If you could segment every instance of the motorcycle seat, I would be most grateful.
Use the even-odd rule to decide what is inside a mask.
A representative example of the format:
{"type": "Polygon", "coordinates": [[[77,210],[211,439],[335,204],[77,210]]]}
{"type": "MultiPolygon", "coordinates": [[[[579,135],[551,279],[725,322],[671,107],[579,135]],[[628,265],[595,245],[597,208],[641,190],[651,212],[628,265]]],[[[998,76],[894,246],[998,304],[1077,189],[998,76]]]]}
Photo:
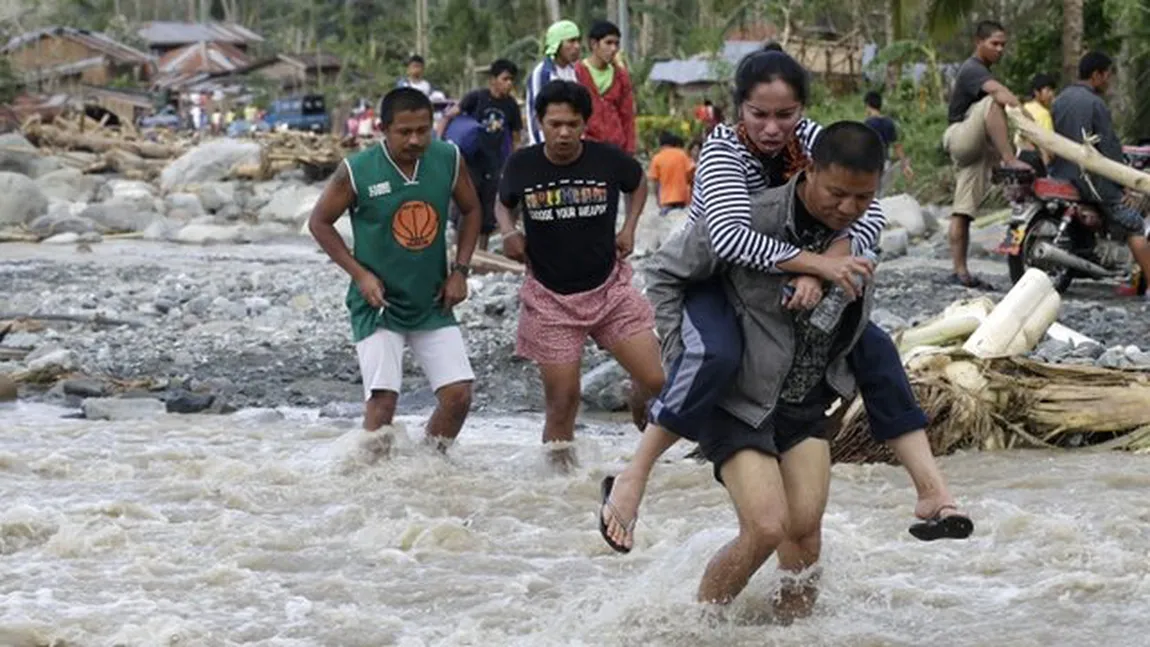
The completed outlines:
{"type": "Polygon", "coordinates": [[[1034,183],[1033,188],[1036,196],[1043,199],[1060,199],[1072,201],[1080,201],[1080,194],[1072,182],[1050,178],[1037,178],[1034,183]]]}

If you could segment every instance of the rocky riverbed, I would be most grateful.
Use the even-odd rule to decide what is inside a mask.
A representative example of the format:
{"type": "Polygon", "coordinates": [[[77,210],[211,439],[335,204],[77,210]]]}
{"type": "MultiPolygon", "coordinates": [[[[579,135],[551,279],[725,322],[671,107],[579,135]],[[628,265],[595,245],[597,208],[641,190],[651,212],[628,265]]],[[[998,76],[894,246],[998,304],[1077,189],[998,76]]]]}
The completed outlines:
{"type": "MultiPolygon", "coordinates": [[[[22,360],[0,363],[0,374],[56,366],[74,376],[43,391],[25,385],[22,397],[79,404],[82,399],[120,392],[165,400],[173,411],[226,410],[237,407],[291,405],[324,408],[329,415],[351,414],[358,409],[359,377],[343,304],[347,288],[347,278],[306,238],[260,245],[187,246],[161,242],[105,241],[81,253],[72,245],[4,244],[0,272],[0,320],[21,314],[98,318],[97,322],[47,321],[38,326],[19,326],[0,340],[2,347],[31,351],[22,360]]],[[[470,278],[471,297],[458,308],[477,375],[476,408],[497,411],[538,410],[543,400],[537,374],[533,366],[513,356],[520,276],[509,274],[489,274],[470,278]]],[[[1150,313],[1145,303],[1112,298],[1113,284],[1075,283],[1065,300],[1059,321],[1099,341],[1098,347],[1071,349],[1048,343],[1038,350],[1047,358],[1063,361],[1097,361],[1112,366],[1150,365],[1150,357],[1129,345],[1150,347],[1150,313]]],[[[874,320],[892,331],[931,316],[956,299],[971,296],[971,291],[945,283],[947,262],[938,258],[938,246],[928,239],[903,257],[884,262],[878,275],[879,307],[874,320]]],[[[585,398],[592,407],[619,408],[625,391],[621,373],[590,343],[585,353],[585,398]]],[[[423,408],[434,400],[409,356],[407,364],[411,374],[401,406],[423,408]]],[[[975,260],[975,269],[1005,288],[1008,282],[998,261],[975,260]]]]}
{"type": "MultiPolygon", "coordinates": [[[[171,163],[154,183],[82,173],[60,159],[43,156],[18,135],[0,136],[0,234],[16,232],[14,238],[41,241],[0,244],[0,322],[31,314],[33,319],[0,333],[0,374],[24,375],[21,397],[71,404],[111,394],[163,400],[170,412],[225,411],[240,407],[291,405],[322,408],[330,416],[353,415],[360,407],[359,377],[344,307],[348,280],[301,229],[322,188],[291,171],[266,183],[226,181],[231,166],[258,158],[258,144],[223,139],[202,144],[171,163]],[[30,370],[42,379],[26,380],[30,370]]],[[[908,195],[884,200],[891,228],[884,233],[876,322],[893,331],[926,318],[973,292],[947,282],[949,256],[939,226],[946,211],[917,205],[908,195]]],[[[470,278],[471,298],[458,308],[477,375],[476,409],[502,411],[539,410],[543,398],[536,369],[513,356],[520,276],[488,273],[470,278]]],[[[1115,298],[1113,284],[1078,281],[1065,297],[1060,321],[1099,342],[1078,349],[1047,342],[1036,353],[1049,360],[1128,367],[1150,365],[1150,318],[1145,301],[1115,298]]],[[[592,408],[621,409],[627,386],[622,371],[589,343],[584,354],[584,399],[592,408]]],[[[1001,226],[974,231],[973,269],[1005,291],[1009,286],[1003,260],[988,253],[1002,238],[1001,226]]],[[[677,223],[649,205],[637,239],[637,267],[677,223]]],[[[409,378],[402,406],[424,409],[434,398],[408,357],[409,378]]],[[[340,230],[350,236],[345,218],[340,230]]]]}

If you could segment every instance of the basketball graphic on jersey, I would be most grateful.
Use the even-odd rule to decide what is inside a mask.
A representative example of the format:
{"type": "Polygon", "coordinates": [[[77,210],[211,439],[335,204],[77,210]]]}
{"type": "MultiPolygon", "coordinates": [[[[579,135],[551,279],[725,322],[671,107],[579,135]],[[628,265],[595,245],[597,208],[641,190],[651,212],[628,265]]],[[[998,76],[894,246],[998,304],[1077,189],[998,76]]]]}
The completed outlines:
{"type": "Polygon", "coordinates": [[[410,201],[401,205],[394,215],[392,226],[393,237],[404,248],[411,251],[420,251],[430,246],[435,241],[439,226],[439,217],[434,207],[426,202],[418,201],[410,201]]]}

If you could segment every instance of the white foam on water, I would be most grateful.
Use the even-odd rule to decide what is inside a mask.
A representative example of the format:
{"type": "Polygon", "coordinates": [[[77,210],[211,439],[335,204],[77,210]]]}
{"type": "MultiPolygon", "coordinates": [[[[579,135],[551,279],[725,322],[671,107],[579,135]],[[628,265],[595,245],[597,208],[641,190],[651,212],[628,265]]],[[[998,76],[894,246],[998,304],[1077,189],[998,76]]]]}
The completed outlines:
{"type": "Polygon", "coordinates": [[[599,481],[631,456],[640,437],[625,423],[587,421],[571,445],[578,462],[568,471],[556,470],[540,441],[542,416],[473,417],[446,456],[421,443],[425,417],[400,416],[386,458],[348,463],[360,448],[360,421],[322,419],[313,411],[286,409],[243,412],[230,416],[166,416],[154,421],[100,422],[60,419],[65,409],[20,403],[0,413],[0,645],[239,645],[296,646],[459,645],[718,645],[1142,645],[1150,630],[1144,602],[1150,598],[1150,514],[1145,456],[1110,453],[964,453],[944,459],[945,471],[978,527],[970,541],[920,543],[907,534],[914,498],[904,471],[892,466],[836,465],[824,528],[821,593],[813,616],[781,627],[769,609],[781,577],[772,559],[731,606],[717,613],[694,602],[699,579],[711,555],[735,535],[736,521],[725,492],[713,479],[710,466],[681,459],[687,447],[677,447],[658,465],[636,528],[636,547],[628,556],[612,553],[597,533],[599,481]]]}

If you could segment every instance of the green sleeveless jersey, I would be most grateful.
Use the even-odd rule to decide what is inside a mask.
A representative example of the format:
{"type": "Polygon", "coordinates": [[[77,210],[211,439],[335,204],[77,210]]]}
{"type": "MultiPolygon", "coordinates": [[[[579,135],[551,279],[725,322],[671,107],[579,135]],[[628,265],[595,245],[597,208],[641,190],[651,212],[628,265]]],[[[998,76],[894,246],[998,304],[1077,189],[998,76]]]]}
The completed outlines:
{"type": "Polygon", "coordinates": [[[459,167],[458,150],[452,143],[433,140],[416,165],[413,178],[407,178],[393,161],[382,141],[346,159],[356,198],[351,217],[354,238],[353,254],[358,262],[382,280],[388,305],[381,313],[363,298],[354,280],[350,284],[346,298],[355,342],[369,337],[379,328],[400,332],[428,330],[457,325],[453,314],[444,311],[436,296],[446,279],[448,266],[445,233],[449,206],[459,167]]]}

